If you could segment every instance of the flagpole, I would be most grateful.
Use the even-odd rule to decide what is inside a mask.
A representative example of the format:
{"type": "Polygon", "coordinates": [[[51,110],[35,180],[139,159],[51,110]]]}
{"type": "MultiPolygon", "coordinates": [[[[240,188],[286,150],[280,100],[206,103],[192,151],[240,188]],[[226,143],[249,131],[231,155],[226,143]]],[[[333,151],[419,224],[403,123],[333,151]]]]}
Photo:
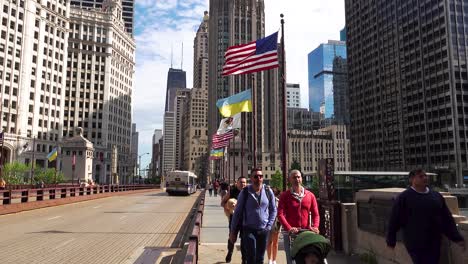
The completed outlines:
{"type": "Polygon", "coordinates": [[[241,176],[244,177],[244,172],[243,168],[244,160],[244,142],[245,124],[245,118],[246,114],[244,113],[242,113],[241,116],[241,125],[242,123],[241,132],[241,176]]]}
{"type": "Polygon", "coordinates": [[[58,162],[58,144],[56,144],[57,158],[56,156],[55,162],[56,160],[55,168],[54,181],[56,187],[57,184],[57,178],[58,162]]]}
{"type": "Polygon", "coordinates": [[[30,181],[32,185],[33,183],[34,174],[35,160],[35,135],[33,138],[33,144],[32,148],[33,152],[32,154],[31,169],[31,177],[30,181]]]}
{"type": "MultiPolygon", "coordinates": [[[[234,149],[233,162],[233,171],[232,176],[233,174],[233,179],[231,180],[235,180],[236,177],[235,172],[236,167],[235,164],[237,153],[236,152],[236,145],[235,136],[233,139],[234,148],[232,149],[234,149]]],[[[231,185],[231,182],[230,183],[231,185]]]]}
{"type": "Polygon", "coordinates": [[[284,31],[284,15],[280,13],[281,21],[281,33],[282,31],[281,40],[282,57],[281,60],[282,82],[283,85],[282,90],[283,102],[282,123],[282,160],[283,182],[283,191],[287,190],[286,189],[287,183],[287,172],[288,164],[287,155],[288,151],[287,134],[287,117],[286,94],[286,77],[285,58],[285,54],[284,31]]]}
{"type": "Polygon", "coordinates": [[[253,124],[252,125],[253,135],[252,133],[253,153],[253,168],[257,168],[257,149],[256,124],[257,107],[256,105],[257,101],[256,100],[256,90],[255,79],[254,74],[251,74],[252,80],[252,112],[253,110],[252,120],[253,124]]]}
{"type": "Polygon", "coordinates": [[[229,153],[231,150],[231,139],[229,139],[228,145],[227,149],[228,149],[227,153],[228,155],[227,160],[228,164],[227,177],[228,183],[230,184],[231,173],[230,168],[231,170],[231,162],[229,153]]]}
{"type": "Polygon", "coordinates": [[[4,153],[3,151],[4,147],[5,133],[3,130],[1,133],[2,134],[1,143],[1,148],[0,165],[0,176],[3,176],[4,157],[4,153]]]}

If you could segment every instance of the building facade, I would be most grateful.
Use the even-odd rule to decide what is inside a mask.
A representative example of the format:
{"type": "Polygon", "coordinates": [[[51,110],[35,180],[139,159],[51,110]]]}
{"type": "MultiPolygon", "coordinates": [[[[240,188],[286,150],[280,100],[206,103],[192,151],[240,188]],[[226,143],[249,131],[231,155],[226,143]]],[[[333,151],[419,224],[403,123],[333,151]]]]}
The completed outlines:
{"type": "Polygon", "coordinates": [[[300,88],[300,84],[296,84],[288,83],[287,86],[287,93],[286,91],[287,98],[286,100],[287,104],[287,108],[300,108],[301,104],[301,97],[300,88]]]}
{"type": "Polygon", "coordinates": [[[135,40],[125,31],[120,0],[108,0],[103,3],[104,9],[92,9],[72,8],[70,13],[71,20],[70,25],[64,112],[63,131],[63,137],[73,137],[74,128],[81,126],[84,130],[84,137],[93,142],[95,150],[94,179],[100,183],[107,183],[111,182],[112,148],[116,146],[118,154],[116,168],[120,183],[127,183],[132,173],[131,145],[132,129],[131,123],[133,82],[135,67],[135,40]]]}
{"type": "Polygon", "coordinates": [[[176,95],[174,100],[175,118],[175,154],[174,158],[175,162],[174,169],[177,170],[181,170],[183,166],[184,156],[184,120],[187,109],[189,99],[190,95],[191,89],[176,89],[176,95]]]}
{"type": "Polygon", "coordinates": [[[186,72],[180,69],[176,69],[170,68],[168,72],[167,82],[166,95],[165,107],[165,111],[174,111],[174,104],[173,104],[177,89],[186,88],[186,72]]]}
{"type": "Polygon", "coordinates": [[[324,116],[325,119],[333,119],[335,114],[334,109],[334,94],[336,87],[333,86],[333,81],[335,76],[342,73],[337,71],[340,69],[334,68],[334,61],[336,57],[340,57],[346,60],[346,46],[345,42],[329,40],[328,43],[322,44],[314,50],[308,54],[308,69],[309,91],[309,110],[315,112],[321,112],[324,116]]]}
{"type": "Polygon", "coordinates": [[[290,154],[289,159],[290,165],[295,161],[299,163],[301,166],[303,174],[316,174],[318,167],[318,161],[325,158],[333,158],[334,160],[335,171],[348,171],[351,169],[350,148],[350,140],[348,136],[346,126],[342,125],[334,125],[317,130],[311,131],[289,130],[289,150],[290,154]]]}
{"type": "MultiPolygon", "coordinates": [[[[122,16],[124,20],[125,28],[125,29],[129,34],[133,35],[134,12],[134,0],[123,0],[121,1],[122,9],[122,16]]],[[[85,9],[103,9],[104,12],[103,2],[107,0],[71,0],[70,2],[71,6],[78,7],[85,9]]]]}
{"type": "Polygon", "coordinates": [[[308,110],[310,109],[304,108],[287,108],[287,116],[288,130],[298,130],[307,131],[318,130],[321,126],[321,114],[318,112],[312,112],[308,110]]]}
{"type": "Polygon", "coordinates": [[[28,0],[24,1],[3,1],[0,16],[1,21],[0,30],[1,34],[0,43],[0,126],[5,135],[2,150],[3,163],[15,161],[30,163],[34,155],[36,164],[42,167],[54,166],[55,162],[49,164],[46,157],[49,152],[62,140],[62,126],[64,110],[65,83],[68,40],[69,14],[70,10],[69,3],[61,0],[44,2],[28,0]]]}
{"type": "Polygon", "coordinates": [[[163,135],[162,133],[162,129],[155,129],[154,132],[152,139],[152,148],[151,169],[151,175],[153,178],[156,177],[160,177],[161,175],[160,171],[161,169],[162,145],[161,147],[160,140],[162,142],[163,135]]]}
{"type": "Polygon", "coordinates": [[[467,45],[465,41],[467,37],[468,20],[462,18],[468,16],[465,2],[453,0],[437,1],[366,1],[355,1],[345,0],[351,118],[351,134],[353,170],[408,170],[419,167],[442,175],[442,181],[448,184],[463,183],[464,175],[468,175],[467,135],[468,125],[468,100],[466,96],[468,92],[467,45]]]}
{"type": "MultiPolygon", "coordinates": [[[[218,74],[210,74],[208,78],[208,136],[216,133],[221,117],[216,106],[216,101],[250,88],[255,91],[256,141],[253,137],[253,130],[252,113],[242,113],[242,128],[240,134],[235,139],[233,155],[239,158],[243,157],[242,163],[239,159],[236,163],[245,165],[238,168],[242,171],[235,171],[231,174],[246,176],[248,171],[252,168],[255,159],[258,166],[265,166],[265,156],[272,156],[274,161],[280,153],[280,130],[271,128],[281,124],[280,101],[282,97],[279,92],[281,88],[281,83],[279,79],[278,69],[249,74],[224,77],[221,76],[224,60],[224,53],[229,46],[244,44],[265,37],[265,16],[264,11],[265,5],[263,0],[238,0],[234,1],[226,0],[210,0],[209,35],[209,72],[218,74]],[[257,156],[253,157],[254,142],[256,142],[257,156]],[[244,151],[241,150],[244,145],[244,151]]],[[[219,165],[209,166],[216,170],[212,173],[219,177],[219,165]]]]}
{"type": "Polygon", "coordinates": [[[208,27],[209,19],[208,12],[205,11],[203,19],[197,31],[194,41],[194,87],[190,92],[185,109],[183,124],[183,162],[182,169],[191,171],[198,175],[200,182],[206,182],[207,170],[208,134],[207,124],[208,76],[208,36],[209,32],[208,27]]]}
{"type": "Polygon", "coordinates": [[[162,166],[162,171],[163,175],[170,171],[175,170],[175,145],[176,139],[175,135],[176,131],[175,120],[175,113],[171,111],[166,111],[164,114],[163,137],[162,166]]]}
{"type": "Polygon", "coordinates": [[[139,153],[138,149],[139,137],[139,133],[136,129],[136,124],[132,122],[131,137],[131,148],[130,152],[131,168],[130,167],[132,176],[133,175],[137,175],[137,166],[141,166],[138,163],[138,153],[139,153]]]}

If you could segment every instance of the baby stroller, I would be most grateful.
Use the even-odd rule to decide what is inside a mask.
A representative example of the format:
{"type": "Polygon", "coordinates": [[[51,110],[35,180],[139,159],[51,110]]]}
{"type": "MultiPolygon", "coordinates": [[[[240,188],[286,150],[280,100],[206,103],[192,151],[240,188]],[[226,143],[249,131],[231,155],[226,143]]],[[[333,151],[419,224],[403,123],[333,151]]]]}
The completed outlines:
{"type": "Polygon", "coordinates": [[[304,231],[299,233],[295,236],[289,235],[290,241],[290,248],[284,249],[289,251],[290,260],[289,258],[287,263],[304,264],[327,264],[326,257],[331,249],[331,245],[329,240],[322,236],[318,234],[314,233],[310,231],[304,231]]]}

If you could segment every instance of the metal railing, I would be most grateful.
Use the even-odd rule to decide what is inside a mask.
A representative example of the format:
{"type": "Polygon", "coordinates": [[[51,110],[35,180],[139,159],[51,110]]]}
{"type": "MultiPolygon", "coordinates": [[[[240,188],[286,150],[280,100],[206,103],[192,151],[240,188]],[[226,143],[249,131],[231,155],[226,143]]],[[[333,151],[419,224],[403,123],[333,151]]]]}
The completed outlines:
{"type": "Polygon", "coordinates": [[[198,255],[199,249],[198,249],[200,242],[200,233],[202,225],[205,199],[205,195],[206,191],[205,190],[200,194],[201,198],[197,210],[194,224],[192,232],[188,240],[188,246],[186,254],[184,260],[184,264],[194,264],[198,263],[198,255]]]}
{"type": "Polygon", "coordinates": [[[77,186],[61,186],[41,188],[9,189],[11,190],[0,190],[0,204],[6,205],[24,203],[35,201],[40,201],[58,199],[72,197],[87,196],[104,193],[119,192],[148,189],[154,189],[159,188],[159,185],[98,185],[94,186],[83,187],[77,186]]]}

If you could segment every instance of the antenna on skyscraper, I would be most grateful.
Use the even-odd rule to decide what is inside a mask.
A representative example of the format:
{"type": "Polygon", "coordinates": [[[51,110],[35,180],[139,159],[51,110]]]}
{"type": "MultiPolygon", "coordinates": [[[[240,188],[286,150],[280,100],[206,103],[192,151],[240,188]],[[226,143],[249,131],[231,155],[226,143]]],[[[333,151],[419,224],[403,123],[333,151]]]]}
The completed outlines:
{"type": "Polygon", "coordinates": [[[173,46],[171,43],[171,68],[173,68],[173,46]]]}
{"type": "Polygon", "coordinates": [[[183,68],[183,41],[182,43],[182,50],[181,63],[181,71],[183,68]]]}

